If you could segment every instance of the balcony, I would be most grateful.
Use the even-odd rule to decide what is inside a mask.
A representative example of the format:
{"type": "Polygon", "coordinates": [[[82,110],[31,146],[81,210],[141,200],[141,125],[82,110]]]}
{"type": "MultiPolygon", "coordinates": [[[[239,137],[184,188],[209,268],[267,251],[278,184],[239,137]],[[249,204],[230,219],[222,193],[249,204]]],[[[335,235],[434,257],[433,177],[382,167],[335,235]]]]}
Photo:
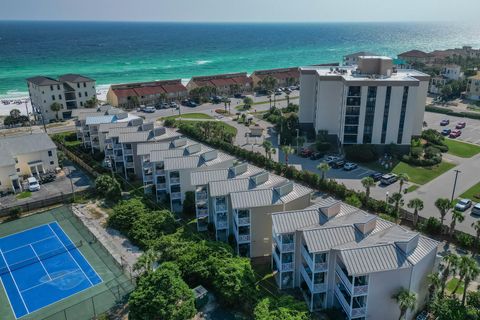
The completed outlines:
{"type": "Polygon", "coordinates": [[[166,183],[157,183],[156,186],[157,190],[165,190],[166,188],[166,183]]]}
{"type": "Polygon", "coordinates": [[[142,168],[147,170],[152,168],[152,163],[149,161],[144,161],[142,164],[142,168]]]}
{"type": "Polygon", "coordinates": [[[180,182],[180,177],[170,177],[170,184],[179,184],[180,182]]]}
{"type": "Polygon", "coordinates": [[[294,242],[289,240],[291,242],[283,242],[282,237],[283,236],[274,236],[274,238],[279,248],[282,253],[292,252],[295,251],[295,244],[294,242]]]}
{"type": "Polygon", "coordinates": [[[181,198],[181,192],[171,192],[170,196],[172,200],[182,199],[181,198]]]}
{"type": "Polygon", "coordinates": [[[197,217],[200,218],[208,217],[209,213],[207,208],[197,208],[197,217]]]}
{"type": "Polygon", "coordinates": [[[127,168],[134,168],[134,163],[130,161],[128,163],[127,161],[125,165],[126,167],[127,168]]]}
{"type": "Polygon", "coordinates": [[[281,262],[279,257],[276,251],[274,251],[273,255],[277,265],[279,269],[279,271],[283,272],[292,271],[294,270],[294,263],[292,262],[281,262]]]}
{"type": "Polygon", "coordinates": [[[223,218],[224,219],[215,219],[215,223],[216,229],[224,229],[228,228],[228,224],[227,219],[223,218]]]}
{"type": "Polygon", "coordinates": [[[346,300],[340,289],[339,289],[337,285],[335,288],[335,295],[337,298],[343,309],[347,315],[350,315],[350,306],[348,302],[346,300]]]}
{"type": "Polygon", "coordinates": [[[328,263],[326,262],[321,262],[319,263],[315,263],[315,272],[324,272],[328,270],[328,263]]]}
{"type": "Polygon", "coordinates": [[[114,143],[113,146],[114,149],[122,149],[122,145],[117,143],[114,143]]]}
{"type": "Polygon", "coordinates": [[[153,182],[153,176],[150,174],[146,175],[144,175],[144,182],[149,183],[153,182]]]}
{"type": "Polygon", "coordinates": [[[337,263],[335,267],[336,272],[342,281],[347,290],[351,292],[352,290],[352,283],[350,279],[345,273],[342,269],[337,263]]]}
{"type": "Polygon", "coordinates": [[[366,307],[361,307],[359,308],[353,308],[351,312],[351,318],[363,317],[366,316],[366,307]]]}
{"type": "Polygon", "coordinates": [[[124,154],[127,155],[133,155],[133,149],[124,149],[124,154]]]}
{"type": "Polygon", "coordinates": [[[239,226],[246,226],[250,225],[250,217],[248,216],[244,216],[240,217],[239,218],[237,214],[234,214],[235,221],[238,227],[239,226]]]}
{"type": "Polygon", "coordinates": [[[368,285],[364,285],[360,286],[354,286],[353,294],[354,296],[358,296],[367,295],[368,293],[368,285]]]}
{"type": "Polygon", "coordinates": [[[207,199],[207,195],[206,191],[201,191],[196,193],[196,200],[199,201],[206,201],[207,199]]]}
{"type": "Polygon", "coordinates": [[[113,156],[113,150],[109,149],[106,149],[105,152],[105,156],[113,156]]]}
{"type": "Polygon", "coordinates": [[[316,293],[326,292],[327,290],[327,284],[325,283],[318,283],[313,285],[313,290],[314,288],[313,292],[316,293]]]}
{"type": "Polygon", "coordinates": [[[236,239],[239,244],[242,243],[246,243],[250,242],[250,235],[238,235],[235,231],[235,237],[236,239]]]}
{"type": "Polygon", "coordinates": [[[307,263],[312,270],[313,268],[313,262],[311,254],[306,250],[305,246],[302,246],[302,255],[307,263]]]}
{"type": "Polygon", "coordinates": [[[118,155],[114,157],[115,162],[123,162],[123,156],[118,156],[118,155]]]}
{"type": "Polygon", "coordinates": [[[164,169],[160,169],[156,168],[155,171],[156,175],[160,176],[164,176],[165,175],[165,171],[164,169]]]}

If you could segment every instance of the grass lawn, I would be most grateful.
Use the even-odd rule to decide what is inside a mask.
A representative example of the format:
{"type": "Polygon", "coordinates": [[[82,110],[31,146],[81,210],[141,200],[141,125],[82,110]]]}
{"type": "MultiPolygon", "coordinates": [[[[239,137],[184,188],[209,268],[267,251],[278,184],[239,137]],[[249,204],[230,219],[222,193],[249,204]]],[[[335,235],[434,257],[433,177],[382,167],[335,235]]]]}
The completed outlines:
{"type": "MultiPolygon", "coordinates": [[[[251,106],[264,104],[268,104],[271,102],[268,100],[266,101],[262,101],[254,102],[251,106]]],[[[244,106],[243,104],[240,104],[235,107],[235,109],[238,111],[245,111],[244,106]]],[[[288,100],[285,98],[279,98],[281,99],[276,99],[276,102],[284,101],[288,100]]],[[[295,97],[290,97],[290,101],[297,99],[299,99],[299,96],[293,96],[295,97]]],[[[273,97],[272,99],[272,107],[273,105],[273,97]]]]}
{"type": "Polygon", "coordinates": [[[412,192],[419,188],[419,186],[417,185],[412,185],[406,189],[408,191],[406,191],[407,193],[412,192]]]}
{"type": "MultiPolygon", "coordinates": [[[[459,281],[459,279],[458,278],[454,278],[447,282],[446,287],[447,291],[451,292],[452,294],[455,287],[459,281]]],[[[463,294],[464,286],[462,282],[458,288],[455,293],[458,294],[463,294]]]]}
{"type": "MultiPolygon", "coordinates": [[[[237,132],[237,130],[236,128],[221,121],[216,121],[214,122],[221,126],[222,126],[224,131],[228,132],[235,136],[236,136],[237,132]]],[[[199,121],[185,120],[185,122],[190,124],[194,125],[197,123],[202,123],[199,121]]],[[[176,120],[179,121],[184,121],[182,120],[176,120]]],[[[204,122],[206,121],[201,121],[204,122]]]]}
{"type": "Polygon", "coordinates": [[[444,139],[445,143],[449,148],[449,149],[448,153],[459,157],[465,158],[469,158],[479,153],[480,153],[480,146],[455,140],[449,139],[444,139]]]}
{"type": "Polygon", "coordinates": [[[460,198],[464,198],[471,199],[477,202],[480,201],[480,183],[478,183],[472,187],[462,194],[461,193],[460,198]]]}
{"type": "Polygon", "coordinates": [[[33,194],[29,191],[24,191],[22,192],[17,195],[16,196],[17,199],[24,199],[29,197],[33,194]]]}
{"type": "Polygon", "coordinates": [[[393,169],[392,172],[397,174],[402,173],[406,173],[409,177],[412,182],[418,184],[424,184],[430,181],[444,173],[454,167],[456,166],[451,163],[442,161],[439,165],[437,165],[430,167],[419,167],[413,166],[403,162],[399,162],[393,169]]]}
{"type": "Polygon", "coordinates": [[[211,116],[203,113],[186,113],[181,115],[176,115],[164,117],[161,118],[162,120],[173,119],[181,118],[186,119],[213,119],[211,116]]]}

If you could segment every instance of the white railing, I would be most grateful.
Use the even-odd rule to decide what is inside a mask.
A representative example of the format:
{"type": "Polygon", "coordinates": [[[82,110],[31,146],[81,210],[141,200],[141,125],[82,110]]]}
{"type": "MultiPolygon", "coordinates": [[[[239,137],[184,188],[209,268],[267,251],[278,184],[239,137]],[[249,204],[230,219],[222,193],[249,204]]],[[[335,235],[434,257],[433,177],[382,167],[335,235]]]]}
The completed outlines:
{"type": "Polygon", "coordinates": [[[250,223],[250,217],[246,217],[238,218],[236,215],[237,224],[240,226],[249,225],[250,223]]]}
{"type": "Polygon", "coordinates": [[[313,262],[312,258],[308,252],[305,248],[306,247],[302,246],[302,254],[307,263],[310,267],[310,269],[313,269],[313,262]]]}
{"type": "Polygon", "coordinates": [[[238,241],[241,243],[245,242],[249,242],[250,240],[250,235],[238,235],[238,241]]]}
{"type": "Polygon", "coordinates": [[[133,153],[133,149],[124,149],[124,154],[127,155],[132,155],[133,153]]]}
{"type": "Polygon", "coordinates": [[[116,162],[123,162],[123,156],[115,156],[114,159],[116,162]]]}
{"type": "Polygon", "coordinates": [[[150,173],[149,175],[144,175],[144,182],[151,182],[153,181],[153,177],[150,173]]]}
{"type": "Polygon", "coordinates": [[[196,197],[197,201],[205,201],[207,198],[207,193],[205,191],[201,191],[196,193],[196,197]]]}
{"type": "Polygon", "coordinates": [[[217,229],[224,229],[228,227],[228,222],[225,220],[216,220],[215,222],[217,229]]]}
{"type": "Polygon", "coordinates": [[[361,317],[366,315],[366,308],[364,307],[359,307],[361,308],[356,308],[352,309],[351,316],[352,318],[361,317]]]}
{"type": "Polygon", "coordinates": [[[179,184],[180,182],[180,178],[178,177],[170,177],[170,184],[179,184]]]}
{"type": "Polygon", "coordinates": [[[226,212],[227,208],[226,204],[216,204],[215,208],[216,212],[226,212]]]}
{"type": "Polygon", "coordinates": [[[155,172],[156,175],[163,176],[165,175],[165,170],[163,169],[156,169],[155,172]]]}
{"type": "Polygon", "coordinates": [[[282,244],[281,248],[282,252],[293,252],[295,248],[295,244],[293,242],[291,243],[282,243],[282,244]]]}
{"type": "Polygon", "coordinates": [[[122,147],[122,145],[120,144],[115,144],[114,142],[113,147],[115,149],[121,149],[122,147]]]}
{"type": "Polygon", "coordinates": [[[337,273],[341,279],[343,283],[347,290],[351,293],[352,291],[352,284],[346,275],[341,268],[337,264],[335,267],[337,273]]]}
{"type": "Polygon", "coordinates": [[[174,199],[181,199],[181,192],[173,192],[171,193],[171,197],[172,201],[174,199]]]}
{"type": "Polygon", "coordinates": [[[142,165],[143,168],[146,169],[150,169],[152,167],[152,163],[148,161],[144,161],[142,165]]]}
{"type": "Polygon", "coordinates": [[[157,183],[156,186],[157,190],[162,190],[166,189],[166,183],[157,183]]]}
{"type": "Polygon", "coordinates": [[[109,149],[106,149],[105,152],[105,156],[112,156],[113,154],[113,150],[109,149]]]}
{"type": "Polygon", "coordinates": [[[368,292],[368,285],[365,285],[361,286],[354,286],[354,290],[353,295],[356,296],[366,295],[368,292]]]}
{"type": "Polygon", "coordinates": [[[315,272],[320,272],[327,271],[328,269],[328,263],[326,262],[322,262],[324,263],[315,263],[315,272]]]}
{"type": "Polygon", "coordinates": [[[209,215],[208,210],[209,209],[205,209],[204,208],[200,209],[197,209],[197,217],[204,218],[202,217],[207,217],[209,215]]]}
{"type": "Polygon", "coordinates": [[[327,291],[327,287],[326,283],[323,283],[319,284],[314,284],[313,288],[315,293],[325,292],[327,291]]]}
{"type": "Polygon", "coordinates": [[[338,287],[336,285],[335,290],[335,294],[345,312],[348,316],[350,313],[350,306],[348,302],[346,300],[338,287]]]}
{"type": "Polygon", "coordinates": [[[289,262],[287,263],[282,263],[282,271],[293,271],[294,267],[294,266],[293,262],[289,262]]]}

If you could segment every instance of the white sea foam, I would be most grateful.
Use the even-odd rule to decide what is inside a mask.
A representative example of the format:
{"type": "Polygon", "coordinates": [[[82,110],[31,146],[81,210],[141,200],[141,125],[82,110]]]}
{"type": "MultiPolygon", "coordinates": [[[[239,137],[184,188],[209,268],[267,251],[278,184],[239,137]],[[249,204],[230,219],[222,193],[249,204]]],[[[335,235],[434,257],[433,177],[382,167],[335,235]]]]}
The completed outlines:
{"type": "Polygon", "coordinates": [[[207,64],[213,62],[210,60],[199,60],[195,62],[197,65],[202,65],[207,64]]]}

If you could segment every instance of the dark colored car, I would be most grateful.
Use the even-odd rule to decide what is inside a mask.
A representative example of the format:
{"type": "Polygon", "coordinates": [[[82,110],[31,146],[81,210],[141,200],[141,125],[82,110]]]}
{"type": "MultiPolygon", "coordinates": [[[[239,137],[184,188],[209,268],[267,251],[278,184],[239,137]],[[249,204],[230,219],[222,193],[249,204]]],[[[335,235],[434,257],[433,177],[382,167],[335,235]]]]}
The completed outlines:
{"type": "Polygon", "coordinates": [[[451,131],[451,129],[450,129],[446,128],[448,129],[443,129],[441,133],[442,133],[442,135],[446,136],[450,135],[451,131]]]}
{"type": "Polygon", "coordinates": [[[449,125],[449,120],[447,119],[445,119],[441,121],[440,124],[442,126],[443,126],[449,125]]]}
{"type": "Polygon", "coordinates": [[[345,164],[345,161],[342,159],[340,159],[335,161],[330,164],[332,168],[336,169],[343,168],[345,164]]]}
{"type": "Polygon", "coordinates": [[[466,122],[465,122],[461,121],[463,122],[458,122],[456,126],[456,129],[462,129],[466,127],[466,122]]]}
{"type": "Polygon", "coordinates": [[[245,98],[245,95],[244,95],[240,93],[236,93],[235,95],[234,93],[234,98],[241,99],[245,98]]]}
{"type": "Polygon", "coordinates": [[[39,179],[41,184],[43,184],[55,181],[56,177],[56,174],[54,173],[45,173],[40,175],[40,179],[39,179]]]}
{"type": "Polygon", "coordinates": [[[310,149],[305,148],[300,151],[300,156],[305,158],[310,157],[313,153],[314,152],[310,149]]]}
{"type": "Polygon", "coordinates": [[[375,172],[373,173],[372,173],[369,175],[375,182],[380,181],[380,180],[383,175],[383,174],[379,172],[375,172]]]}
{"type": "Polygon", "coordinates": [[[325,155],[319,152],[316,152],[314,153],[310,156],[311,161],[312,160],[318,160],[322,158],[325,155]]]}

